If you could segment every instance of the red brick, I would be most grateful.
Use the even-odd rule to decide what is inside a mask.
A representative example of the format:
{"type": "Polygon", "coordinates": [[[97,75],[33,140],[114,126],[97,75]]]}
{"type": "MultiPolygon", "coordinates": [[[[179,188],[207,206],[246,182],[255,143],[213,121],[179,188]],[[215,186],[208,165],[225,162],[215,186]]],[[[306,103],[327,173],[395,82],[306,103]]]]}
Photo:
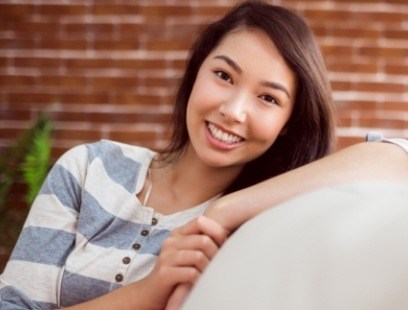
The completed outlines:
{"type": "Polygon", "coordinates": [[[136,93],[131,91],[120,91],[115,94],[112,99],[114,103],[128,105],[158,105],[166,102],[166,101],[162,96],[153,94],[149,95],[145,95],[136,93]]]}
{"type": "Polygon", "coordinates": [[[349,59],[341,60],[338,58],[331,57],[330,59],[328,56],[326,63],[328,70],[332,72],[342,72],[365,73],[375,73],[379,72],[380,68],[379,64],[374,58],[372,62],[363,63],[359,62],[355,62],[349,59]]]}
{"type": "Polygon", "coordinates": [[[408,66],[407,64],[399,63],[389,63],[385,64],[385,70],[387,73],[400,75],[407,76],[408,76],[408,66]]]}
{"type": "Polygon", "coordinates": [[[115,59],[111,60],[112,62],[112,66],[116,68],[125,69],[162,69],[166,68],[166,65],[167,61],[163,58],[159,58],[155,59],[115,59]]]}
{"type": "Polygon", "coordinates": [[[386,47],[364,46],[358,49],[358,54],[363,56],[382,57],[408,57],[408,49],[404,47],[386,47]]]}
{"type": "Polygon", "coordinates": [[[141,11],[140,5],[131,4],[127,3],[113,4],[112,3],[106,4],[99,4],[97,1],[92,7],[92,13],[95,15],[111,15],[115,16],[122,15],[138,15],[142,12],[141,11]]]}
{"type": "Polygon", "coordinates": [[[175,86],[178,82],[179,81],[166,77],[147,77],[145,78],[139,78],[140,83],[148,87],[161,87],[165,88],[170,89],[175,86]]]}
{"type": "Polygon", "coordinates": [[[112,50],[121,51],[135,51],[139,49],[140,45],[139,41],[135,39],[136,40],[130,41],[132,40],[126,41],[121,40],[117,41],[109,40],[104,38],[96,37],[94,41],[92,43],[93,48],[98,51],[105,50],[114,51],[112,50]]]}
{"type": "Polygon", "coordinates": [[[335,22],[339,22],[344,23],[344,21],[346,21],[351,20],[353,13],[350,11],[342,10],[334,10],[314,9],[310,9],[306,8],[302,13],[305,18],[308,19],[312,20],[316,23],[318,22],[324,24],[328,22],[330,23],[335,22]]]}
{"type": "Polygon", "coordinates": [[[155,51],[168,50],[173,50],[180,51],[178,50],[184,51],[188,50],[191,44],[189,41],[185,41],[167,40],[157,40],[151,39],[153,40],[148,40],[146,46],[147,50],[155,51]]]}
{"type": "Polygon", "coordinates": [[[40,20],[42,21],[23,20],[19,21],[19,20],[8,21],[8,23],[6,26],[8,30],[12,31],[17,34],[24,34],[28,33],[30,34],[45,35],[54,34],[60,30],[61,26],[59,22],[55,21],[46,21],[40,20]]]}
{"type": "Polygon", "coordinates": [[[52,114],[52,118],[54,121],[87,122],[91,122],[94,124],[106,123],[115,124],[125,124],[148,123],[165,123],[169,121],[169,115],[164,113],[117,113],[113,112],[109,113],[95,112],[55,112],[52,114]]]}
{"type": "Polygon", "coordinates": [[[52,17],[56,19],[62,16],[67,15],[83,15],[87,14],[87,6],[85,5],[67,4],[61,4],[57,5],[51,4],[41,4],[39,7],[39,13],[42,15],[47,15],[52,17]]]}
{"type": "Polygon", "coordinates": [[[1,108],[0,109],[0,120],[17,121],[27,121],[31,120],[32,116],[32,112],[28,109],[12,109],[12,107],[7,109],[1,108]]]}
{"type": "Polygon", "coordinates": [[[98,36],[113,38],[114,34],[114,27],[113,23],[87,23],[69,23],[65,24],[64,28],[64,32],[69,36],[73,35],[78,36],[85,36],[91,34],[98,36]]]}
{"type": "Polygon", "coordinates": [[[11,57],[5,56],[0,56],[0,68],[4,68],[8,66],[10,61],[11,57]]]}
{"type": "Polygon", "coordinates": [[[85,129],[72,128],[68,129],[60,128],[58,127],[58,123],[56,123],[53,128],[52,135],[53,139],[60,140],[75,140],[92,141],[96,141],[101,139],[102,137],[102,133],[100,129],[98,128],[89,129],[85,130],[85,129]]]}
{"type": "Polygon", "coordinates": [[[174,69],[184,70],[186,66],[186,59],[175,59],[170,62],[170,67],[174,69]]]}
{"type": "Polygon", "coordinates": [[[0,129],[0,139],[6,139],[4,138],[10,139],[14,139],[18,138],[23,131],[30,126],[30,122],[28,122],[20,125],[22,126],[19,128],[14,126],[12,127],[8,127],[3,125],[0,129]]]}
{"type": "Polygon", "coordinates": [[[408,111],[408,102],[406,101],[398,101],[388,100],[385,102],[379,103],[379,109],[381,109],[391,111],[408,111]]]}
{"type": "Polygon", "coordinates": [[[327,32],[329,36],[332,36],[338,38],[347,38],[354,39],[359,38],[366,39],[377,40],[381,37],[382,33],[379,29],[367,28],[363,26],[358,26],[360,27],[347,25],[340,27],[333,25],[333,26],[329,28],[327,32]]]}
{"type": "Polygon", "coordinates": [[[44,105],[48,105],[54,102],[58,101],[58,96],[56,93],[37,91],[29,90],[24,91],[26,92],[16,92],[10,91],[8,95],[8,100],[10,104],[14,104],[16,105],[23,106],[35,104],[44,105]]]}
{"type": "Polygon", "coordinates": [[[0,86],[6,87],[11,86],[31,86],[36,85],[37,78],[35,76],[25,75],[8,75],[0,74],[0,86]]]}
{"type": "MultiPolygon", "coordinates": [[[[385,29],[384,32],[384,37],[388,39],[392,39],[403,40],[406,42],[408,39],[408,30],[398,29],[385,29]]],[[[408,16],[406,19],[408,20],[408,16]]]]}
{"type": "Polygon", "coordinates": [[[48,49],[67,50],[85,50],[87,49],[89,44],[86,39],[54,39],[54,40],[45,38],[47,39],[42,39],[39,45],[40,49],[48,49]]]}
{"type": "Polygon", "coordinates": [[[27,37],[25,38],[12,39],[8,38],[0,38],[0,50],[5,49],[13,50],[16,49],[34,49],[38,47],[38,44],[34,37],[27,37]]]}
{"type": "Polygon", "coordinates": [[[325,57],[333,56],[337,57],[350,57],[352,56],[354,52],[354,48],[352,46],[348,45],[342,45],[334,44],[330,45],[321,43],[320,46],[322,52],[325,57]]]}
{"type": "Polygon", "coordinates": [[[371,82],[373,83],[367,82],[361,82],[359,83],[355,83],[353,89],[359,91],[380,92],[384,92],[386,93],[391,92],[402,93],[404,90],[404,85],[402,84],[389,83],[383,82],[384,83],[378,82],[371,82]]]}
{"type": "Polygon", "coordinates": [[[69,58],[65,59],[65,65],[67,70],[86,69],[105,69],[114,67],[113,61],[115,60],[108,58],[88,58],[87,59],[85,54],[83,58],[69,58]]]}
{"type": "Polygon", "coordinates": [[[145,131],[125,130],[111,130],[109,134],[109,139],[115,140],[117,141],[130,142],[135,143],[143,141],[152,141],[156,140],[158,136],[157,132],[151,131],[145,131]]]}
{"type": "Polygon", "coordinates": [[[89,84],[90,86],[102,89],[103,88],[132,88],[136,86],[138,81],[136,77],[123,77],[119,76],[111,77],[101,77],[95,76],[89,79],[89,84]]]}
{"type": "Polygon", "coordinates": [[[85,93],[82,89],[78,91],[74,92],[65,92],[61,93],[58,97],[58,102],[60,102],[66,104],[106,104],[110,102],[110,96],[108,91],[96,91],[91,93],[89,92],[85,93]]]}
{"type": "Polygon", "coordinates": [[[119,35],[121,39],[130,39],[137,40],[142,33],[146,26],[142,24],[139,23],[121,22],[117,24],[118,30],[118,35],[119,35]]]}
{"type": "Polygon", "coordinates": [[[31,4],[8,4],[0,3],[0,15],[1,19],[7,19],[14,20],[19,19],[26,18],[26,16],[33,15],[35,11],[35,5],[31,4]]]}
{"type": "Polygon", "coordinates": [[[188,5],[184,6],[162,6],[150,5],[141,8],[141,12],[140,13],[148,18],[150,17],[154,17],[162,19],[163,18],[170,17],[190,16],[193,12],[192,7],[188,5]]]}
{"type": "Polygon", "coordinates": [[[212,17],[219,17],[223,15],[228,11],[230,10],[230,6],[213,6],[205,5],[205,1],[203,5],[198,6],[195,10],[196,14],[200,16],[206,16],[208,15],[212,17]]]}
{"type": "Polygon", "coordinates": [[[14,57],[13,61],[13,65],[18,68],[51,68],[56,69],[60,67],[63,61],[63,60],[57,58],[37,57],[14,57]]]}
{"type": "Polygon", "coordinates": [[[405,21],[406,21],[407,17],[406,13],[400,12],[362,12],[355,11],[353,15],[353,19],[358,21],[361,23],[373,22],[380,23],[401,23],[405,21]]]}
{"type": "Polygon", "coordinates": [[[368,111],[374,111],[379,108],[379,103],[371,100],[369,101],[351,101],[343,102],[340,104],[338,104],[338,108],[344,110],[352,110],[364,112],[364,113],[368,111]]]}
{"type": "Polygon", "coordinates": [[[363,117],[359,120],[359,124],[361,127],[368,128],[379,128],[400,129],[404,129],[408,128],[407,123],[407,121],[402,119],[397,119],[377,118],[373,117],[371,118],[367,117],[363,117]]]}
{"type": "Polygon", "coordinates": [[[65,75],[61,76],[49,75],[44,75],[39,77],[39,83],[43,86],[51,86],[70,87],[74,87],[76,88],[85,86],[87,81],[87,78],[83,76],[69,76],[65,75]]]}
{"type": "Polygon", "coordinates": [[[351,90],[352,88],[352,83],[348,81],[332,81],[331,84],[333,90],[336,91],[344,91],[351,90]]]}

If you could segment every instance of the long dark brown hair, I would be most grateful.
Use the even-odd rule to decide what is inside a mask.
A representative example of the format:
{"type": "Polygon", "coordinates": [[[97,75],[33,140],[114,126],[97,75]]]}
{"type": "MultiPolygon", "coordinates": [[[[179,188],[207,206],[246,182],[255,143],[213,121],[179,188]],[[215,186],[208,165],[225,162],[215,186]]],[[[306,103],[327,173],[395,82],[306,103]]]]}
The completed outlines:
{"type": "Polygon", "coordinates": [[[177,93],[173,116],[173,132],[167,148],[163,151],[164,159],[168,161],[174,161],[181,157],[189,145],[189,138],[186,122],[186,113],[188,101],[199,70],[206,57],[214,50],[227,35],[238,28],[260,29],[265,32],[280,52],[288,65],[297,77],[297,92],[293,112],[286,126],[286,134],[279,136],[271,147],[261,156],[246,164],[241,173],[225,191],[225,194],[250,186],[266,179],[301,166],[322,157],[331,152],[335,143],[335,117],[330,88],[323,59],[317,43],[311,30],[303,19],[289,10],[281,6],[271,5],[263,1],[247,1],[238,5],[218,21],[211,23],[198,37],[192,47],[184,75],[177,93]]]}

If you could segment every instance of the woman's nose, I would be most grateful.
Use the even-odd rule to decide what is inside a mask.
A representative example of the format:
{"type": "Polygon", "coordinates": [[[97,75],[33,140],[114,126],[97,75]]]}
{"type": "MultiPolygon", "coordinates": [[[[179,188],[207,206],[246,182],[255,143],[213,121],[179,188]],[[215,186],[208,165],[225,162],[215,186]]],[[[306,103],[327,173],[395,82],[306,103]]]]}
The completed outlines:
{"type": "Polygon", "coordinates": [[[219,111],[224,118],[228,121],[233,122],[244,123],[246,120],[247,116],[246,105],[246,101],[245,96],[241,95],[225,102],[220,106],[219,111]]]}

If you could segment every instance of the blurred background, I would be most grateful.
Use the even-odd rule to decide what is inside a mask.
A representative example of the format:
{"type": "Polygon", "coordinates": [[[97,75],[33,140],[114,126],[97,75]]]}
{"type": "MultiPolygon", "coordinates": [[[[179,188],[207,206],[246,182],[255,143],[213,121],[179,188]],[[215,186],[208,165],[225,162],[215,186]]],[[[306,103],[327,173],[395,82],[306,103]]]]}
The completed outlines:
{"type": "MultiPolygon", "coordinates": [[[[208,22],[216,19],[239,1],[229,0],[0,0],[0,150],[2,154],[13,154],[12,145],[36,121],[43,111],[48,111],[47,117],[52,127],[50,138],[50,164],[71,146],[101,139],[111,139],[158,149],[169,136],[169,116],[172,110],[173,96],[184,67],[188,49],[196,33],[208,22]]],[[[288,0],[268,2],[287,6],[303,16],[314,30],[324,55],[339,114],[339,148],[362,141],[368,131],[380,131],[386,136],[408,137],[408,0],[288,0]]],[[[26,214],[27,202],[22,198],[27,190],[25,183],[17,176],[4,195],[2,219],[6,228],[10,218],[22,222],[26,214]]],[[[0,243],[0,272],[14,239],[11,235],[2,233],[0,224],[0,233],[8,242],[0,243]]],[[[10,156],[4,160],[3,171],[17,168],[10,164],[10,156]]]]}

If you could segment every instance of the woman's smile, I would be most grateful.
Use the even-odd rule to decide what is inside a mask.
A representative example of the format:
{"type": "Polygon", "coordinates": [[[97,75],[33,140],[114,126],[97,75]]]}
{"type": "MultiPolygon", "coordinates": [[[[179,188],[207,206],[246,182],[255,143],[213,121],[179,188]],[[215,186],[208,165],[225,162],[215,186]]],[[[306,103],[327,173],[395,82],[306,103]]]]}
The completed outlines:
{"type": "Polygon", "coordinates": [[[209,134],[212,141],[214,139],[223,144],[224,145],[225,143],[228,148],[237,146],[242,143],[245,139],[242,137],[236,134],[229,132],[210,122],[206,121],[205,123],[209,134]]]}

